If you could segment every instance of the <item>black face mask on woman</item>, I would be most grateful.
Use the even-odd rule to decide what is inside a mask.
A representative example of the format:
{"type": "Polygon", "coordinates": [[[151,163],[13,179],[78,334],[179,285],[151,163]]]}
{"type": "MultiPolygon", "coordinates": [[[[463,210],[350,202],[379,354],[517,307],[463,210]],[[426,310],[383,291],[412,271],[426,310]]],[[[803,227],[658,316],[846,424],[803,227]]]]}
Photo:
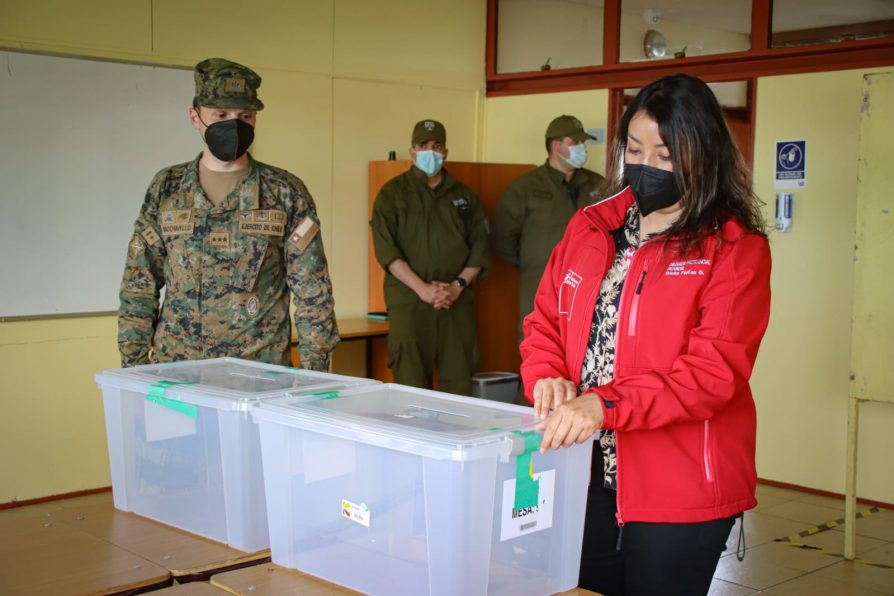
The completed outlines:
{"type": "Polygon", "coordinates": [[[218,159],[226,162],[233,161],[244,155],[254,140],[254,127],[240,119],[231,119],[213,123],[207,127],[204,138],[212,154],[218,159]]]}
{"type": "Polygon", "coordinates": [[[633,164],[625,163],[625,176],[630,186],[641,214],[646,216],[655,211],[672,206],[680,200],[681,194],[677,187],[676,181],[673,172],[641,164],[633,164]]]}

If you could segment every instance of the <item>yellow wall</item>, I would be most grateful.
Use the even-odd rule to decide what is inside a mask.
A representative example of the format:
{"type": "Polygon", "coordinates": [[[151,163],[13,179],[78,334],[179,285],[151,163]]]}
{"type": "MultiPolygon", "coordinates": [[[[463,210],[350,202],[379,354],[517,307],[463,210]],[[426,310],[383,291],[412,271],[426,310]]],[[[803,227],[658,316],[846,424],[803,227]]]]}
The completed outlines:
{"type": "MultiPolygon", "coordinates": [[[[608,94],[606,90],[594,90],[491,98],[486,101],[485,111],[482,160],[488,162],[542,164],[546,158],[544,139],[546,128],[552,119],[562,114],[570,114],[579,118],[585,128],[607,128],[608,94]]],[[[606,144],[587,143],[588,159],[585,167],[604,174],[606,144]]]]}
{"type": "MultiPolygon", "coordinates": [[[[603,90],[483,99],[484,0],[454,1],[447,17],[431,18],[443,5],[429,0],[324,0],[318,1],[260,0],[248,8],[236,1],[116,0],[0,0],[0,47],[190,66],[209,55],[222,55],[255,67],[265,79],[260,93],[268,107],[260,116],[255,154],[259,159],[287,168],[303,178],[316,198],[322,220],[339,316],[359,316],[366,311],[366,163],[393,150],[405,158],[412,122],[431,115],[446,122],[451,159],[540,164],[544,160],[543,133],[549,120],[562,112],[577,115],[587,127],[607,127],[607,94],[603,90]]],[[[808,139],[808,188],[796,193],[795,230],[791,235],[771,234],[774,259],[772,319],[753,379],[759,414],[758,466],[761,477],[843,493],[850,330],[851,275],[862,71],[763,78],[758,85],[755,179],[757,193],[772,204],[774,141],[789,138],[808,139]]],[[[92,374],[117,365],[114,316],[0,323],[0,503],[109,485],[101,400],[92,374]]],[[[894,483],[885,454],[894,452],[894,406],[867,403],[862,412],[859,494],[866,497],[894,503],[894,483]]],[[[589,145],[589,168],[603,172],[606,146],[589,145]]],[[[355,345],[335,354],[353,372],[360,357],[355,345]]],[[[141,197],[133,197],[135,214],[141,197]]]]}
{"type": "MultiPolygon", "coordinates": [[[[767,204],[767,219],[773,218],[775,141],[807,138],[808,188],[795,192],[795,228],[792,234],[770,233],[774,265],[772,281],[773,300],[771,320],[753,376],[753,387],[758,409],[758,470],[760,477],[843,494],[844,489],[852,295],[852,275],[862,76],[867,70],[760,78],[758,88],[755,146],[755,191],[767,204]]],[[[491,98],[485,104],[484,160],[539,163],[543,160],[542,136],[549,119],[565,111],[579,116],[588,127],[606,126],[607,94],[603,91],[577,92],[491,98]]],[[[869,402],[861,410],[860,458],[858,492],[861,497],[894,503],[894,478],[886,455],[894,452],[894,406],[869,402]]],[[[603,173],[605,146],[590,146],[589,167],[603,173]]]]}
{"type": "MultiPolygon", "coordinates": [[[[123,3],[117,0],[0,0],[0,47],[191,67],[206,56],[222,56],[253,66],[264,79],[259,93],[267,107],[259,116],[258,138],[251,151],[258,159],[288,169],[304,180],[318,204],[339,317],[356,317],[366,313],[367,161],[386,158],[390,149],[406,158],[412,124],[425,117],[439,118],[446,124],[451,159],[477,159],[484,84],[485,1],[455,0],[447,12],[435,0],[258,0],[249,4],[232,0],[135,0],[123,3]]],[[[0,470],[0,503],[110,485],[100,394],[93,381],[95,371],[118,366],[114,316],[0,323],[0,470]]],[[[362,373],[363,354],[350,343],[337,351],[333,360],[339,372],[362,373]]],[[[193,98],[183,97],[184,113],[172,114],[187,126],[186,110],[193,98]]],[[[135,216],[143,197],[132,197],[135,216]]]]}
{"type": "MultiPolygon", "coordinates": [[[[847,407],[851,334],[853,251],[855,225],[861,102],[864,70],[760,78],[757,89],[757,123],[755,139],[755,190],[767,203],[768,217],[773,215],[775,141],[807,139],[807,188],[794,191],[793,230],[790,234],[771,233],[773,260],[771,321],[752,380],[758,411],[758,470],[761,477],[837,492],[844,493],[847,407]]],[[[858,495],[890,503],[894,502],[894,476],[889,458],[894,451],[894,405],[871,403],[861,409],[860,455],[858,495]]],[[[894,151],[894,141],[889,140],[889,154],[894,151]]]]}

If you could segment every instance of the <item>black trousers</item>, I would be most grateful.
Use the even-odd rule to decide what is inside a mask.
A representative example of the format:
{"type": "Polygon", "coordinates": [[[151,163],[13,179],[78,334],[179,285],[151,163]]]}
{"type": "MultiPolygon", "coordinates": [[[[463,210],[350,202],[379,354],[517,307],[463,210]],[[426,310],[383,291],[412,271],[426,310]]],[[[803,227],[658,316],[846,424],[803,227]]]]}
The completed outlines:
{"type": "Polygon", "coordinates": [[[586,512],[579,582],[580,587],[610,596],[697,596],[707,595],[718,562],[736,517],[697,523],[657,523],[627,522],[620,531],[616,519],[616,491],[602,487],[601,454],[595,453],[593,470],[586,512]],[[621,533],[620,550],[617,545],[621,533]]]}

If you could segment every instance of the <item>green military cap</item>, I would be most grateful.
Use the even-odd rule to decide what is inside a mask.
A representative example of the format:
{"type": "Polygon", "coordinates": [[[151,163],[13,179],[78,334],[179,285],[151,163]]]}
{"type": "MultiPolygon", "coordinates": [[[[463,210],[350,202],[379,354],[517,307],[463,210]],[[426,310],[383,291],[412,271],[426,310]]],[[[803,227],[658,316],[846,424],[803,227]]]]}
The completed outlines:
{"type": "Polygon", "coordinates": [[[425,143],[430,140],[435,140],[446,146],[446,131],[444,125],[437,121],[431,119],[427,119],[418,122],[414,127],[412,135],[412,145],[425,143]]]}
{"type": "Polygon", "coordinates": [[[261,77],[255,72],[246,66],[221,58],[210,58],[197,63],[194,73],[196,90],[194,101],[194,105],[216,108],[235,108],[260,111],[265,106],[257,96],[257,90],[261,84],[261,77]]]}
{"type": "Polygon", "coordinates": [[[560,139],[567,137],[579,142],[583,142],[589,139],[597,138],[587,133],[579,119],[570,115],[561,115],[551,121],[546,131],[545,137],[549,139],[560,139]]]}

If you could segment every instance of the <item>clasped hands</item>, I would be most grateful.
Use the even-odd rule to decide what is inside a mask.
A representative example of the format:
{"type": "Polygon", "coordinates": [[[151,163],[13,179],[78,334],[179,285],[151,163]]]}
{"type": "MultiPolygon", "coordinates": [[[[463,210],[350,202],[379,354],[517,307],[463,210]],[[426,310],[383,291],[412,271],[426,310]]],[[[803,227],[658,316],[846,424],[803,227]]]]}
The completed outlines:
{"type": "Polygon", "coordinates": [[[535,383],[533,394],[535,415],[545,419],[534,429],[543,432],[541,439],[540,454],[550,449],[557,449],[583,443],[590,439],[595,432],[602,428],[604,417],[601,401],[596,393],[587,393],[577,396],[577,387],[571,380],[560,378],[542,378],[535,383]],[[551,409],[553,414],[549,415],[551,409]]]}
{"type": "Polygon", "coordinates": [[[433,281],[429,283],[426,283],[419,295],[420,299],[438,309],[449,309],[462,293],[463,288],[456,283],[450,282],[433,281]]]}

